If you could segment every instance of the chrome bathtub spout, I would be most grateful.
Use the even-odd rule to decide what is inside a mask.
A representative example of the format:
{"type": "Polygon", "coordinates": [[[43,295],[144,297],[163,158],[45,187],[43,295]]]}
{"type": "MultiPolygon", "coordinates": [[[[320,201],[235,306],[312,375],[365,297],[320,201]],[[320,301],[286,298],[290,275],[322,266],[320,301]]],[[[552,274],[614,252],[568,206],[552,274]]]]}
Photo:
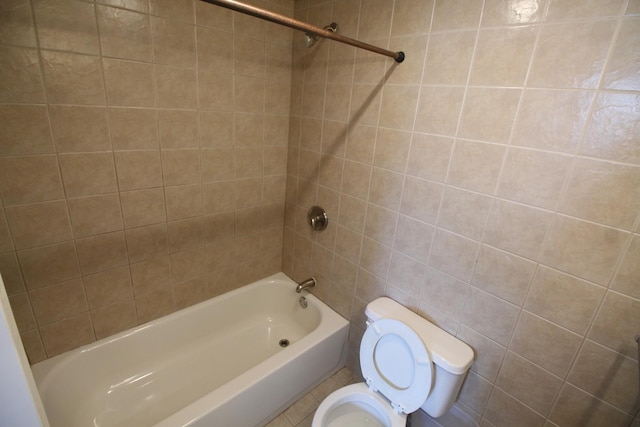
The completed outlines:
{"type": "Polygon", "coordinates": [[[296,288],[296,293],[301,293],[303,289],[311,288],[316,286],[316,282],[315,278],[311,277],[299,283],[296,288]]]}

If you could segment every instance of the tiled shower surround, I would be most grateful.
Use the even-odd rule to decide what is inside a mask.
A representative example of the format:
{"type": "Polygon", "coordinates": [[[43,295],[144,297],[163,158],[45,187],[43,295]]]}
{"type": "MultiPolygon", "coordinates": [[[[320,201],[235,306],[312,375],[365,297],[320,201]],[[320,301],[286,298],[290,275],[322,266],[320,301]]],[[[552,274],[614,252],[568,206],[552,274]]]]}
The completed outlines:
{"type": "Polygon", "coordinates": [[[250,3],[322,26],[337,21],[339,33],[407,54],[403,63],[323,39],[307,50],[299,33],[193,0],[2,0],[0,6],[0,268],[32,363],[144,322],[281,269],[298,281],[313,274],[320,284],[312,291],[352,322],[349,367],[358,373],[357,352],[364,325],[363,306],[378,296],[389,295],[471,345],[477,354],[456,406],[484,426],[627,426],[637,406],[637,357],[634,337],[640,330],[640,0],[271,0],[250,3]],[[306,210],[317,203],[329,213],[329,229],[314,234],[306,223],[306,210]]]}

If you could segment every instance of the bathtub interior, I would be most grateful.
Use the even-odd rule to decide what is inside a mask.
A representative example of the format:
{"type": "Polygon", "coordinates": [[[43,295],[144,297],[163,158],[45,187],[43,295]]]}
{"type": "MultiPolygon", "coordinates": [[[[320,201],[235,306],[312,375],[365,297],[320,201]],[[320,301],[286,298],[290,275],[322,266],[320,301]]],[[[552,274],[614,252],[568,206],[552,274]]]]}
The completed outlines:
{"type": "Polygon", "coordinates": [[[105,427],[126,425],[151,426],[163,420],[278,353],[293,352],[318,329],[323,316],[317,304],[311,304],[304,310],[297,302],[299,295],[294,292],[293,282],[272,275],[266,287],[257,283],[170,315],[158,320],[78,350],[34,365],[33,371],[52,426],[76,426],[92,425],[105,427]],[[285,338],[290,344],[284,348],[278,343],[285,338]]]}

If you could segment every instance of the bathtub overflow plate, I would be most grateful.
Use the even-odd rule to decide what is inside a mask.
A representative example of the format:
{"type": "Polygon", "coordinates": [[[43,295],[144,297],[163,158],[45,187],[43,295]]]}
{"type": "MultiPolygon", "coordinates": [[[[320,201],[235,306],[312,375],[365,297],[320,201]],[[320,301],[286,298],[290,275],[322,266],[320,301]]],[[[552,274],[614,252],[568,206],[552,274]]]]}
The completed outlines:
{"type": "Polygon", "coordinates": [[[284,347],[282,348],[289,346],[290,343],[288,339],[284,338],[286,339],[281,339],[279,342],[280,347],[284,347]]]}

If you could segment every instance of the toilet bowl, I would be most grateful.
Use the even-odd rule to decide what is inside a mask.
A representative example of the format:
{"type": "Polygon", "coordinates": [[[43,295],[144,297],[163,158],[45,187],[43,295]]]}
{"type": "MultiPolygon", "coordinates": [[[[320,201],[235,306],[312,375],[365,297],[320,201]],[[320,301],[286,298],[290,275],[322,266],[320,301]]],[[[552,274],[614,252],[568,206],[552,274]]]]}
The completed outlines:
{"type": "Polygon", "coordinates": [[[407,415],[421,408],[435,419],[447,412],[457,397],[465,376],[473,360],[473,351],[467,345],[391,299],[384,297],[374,301],[366,307],[367,326],[360,345],[360,365],[365,382],[346,386],[330,394],[320,405],[314,415],[311,427],[405,427],[407,415]]]}

